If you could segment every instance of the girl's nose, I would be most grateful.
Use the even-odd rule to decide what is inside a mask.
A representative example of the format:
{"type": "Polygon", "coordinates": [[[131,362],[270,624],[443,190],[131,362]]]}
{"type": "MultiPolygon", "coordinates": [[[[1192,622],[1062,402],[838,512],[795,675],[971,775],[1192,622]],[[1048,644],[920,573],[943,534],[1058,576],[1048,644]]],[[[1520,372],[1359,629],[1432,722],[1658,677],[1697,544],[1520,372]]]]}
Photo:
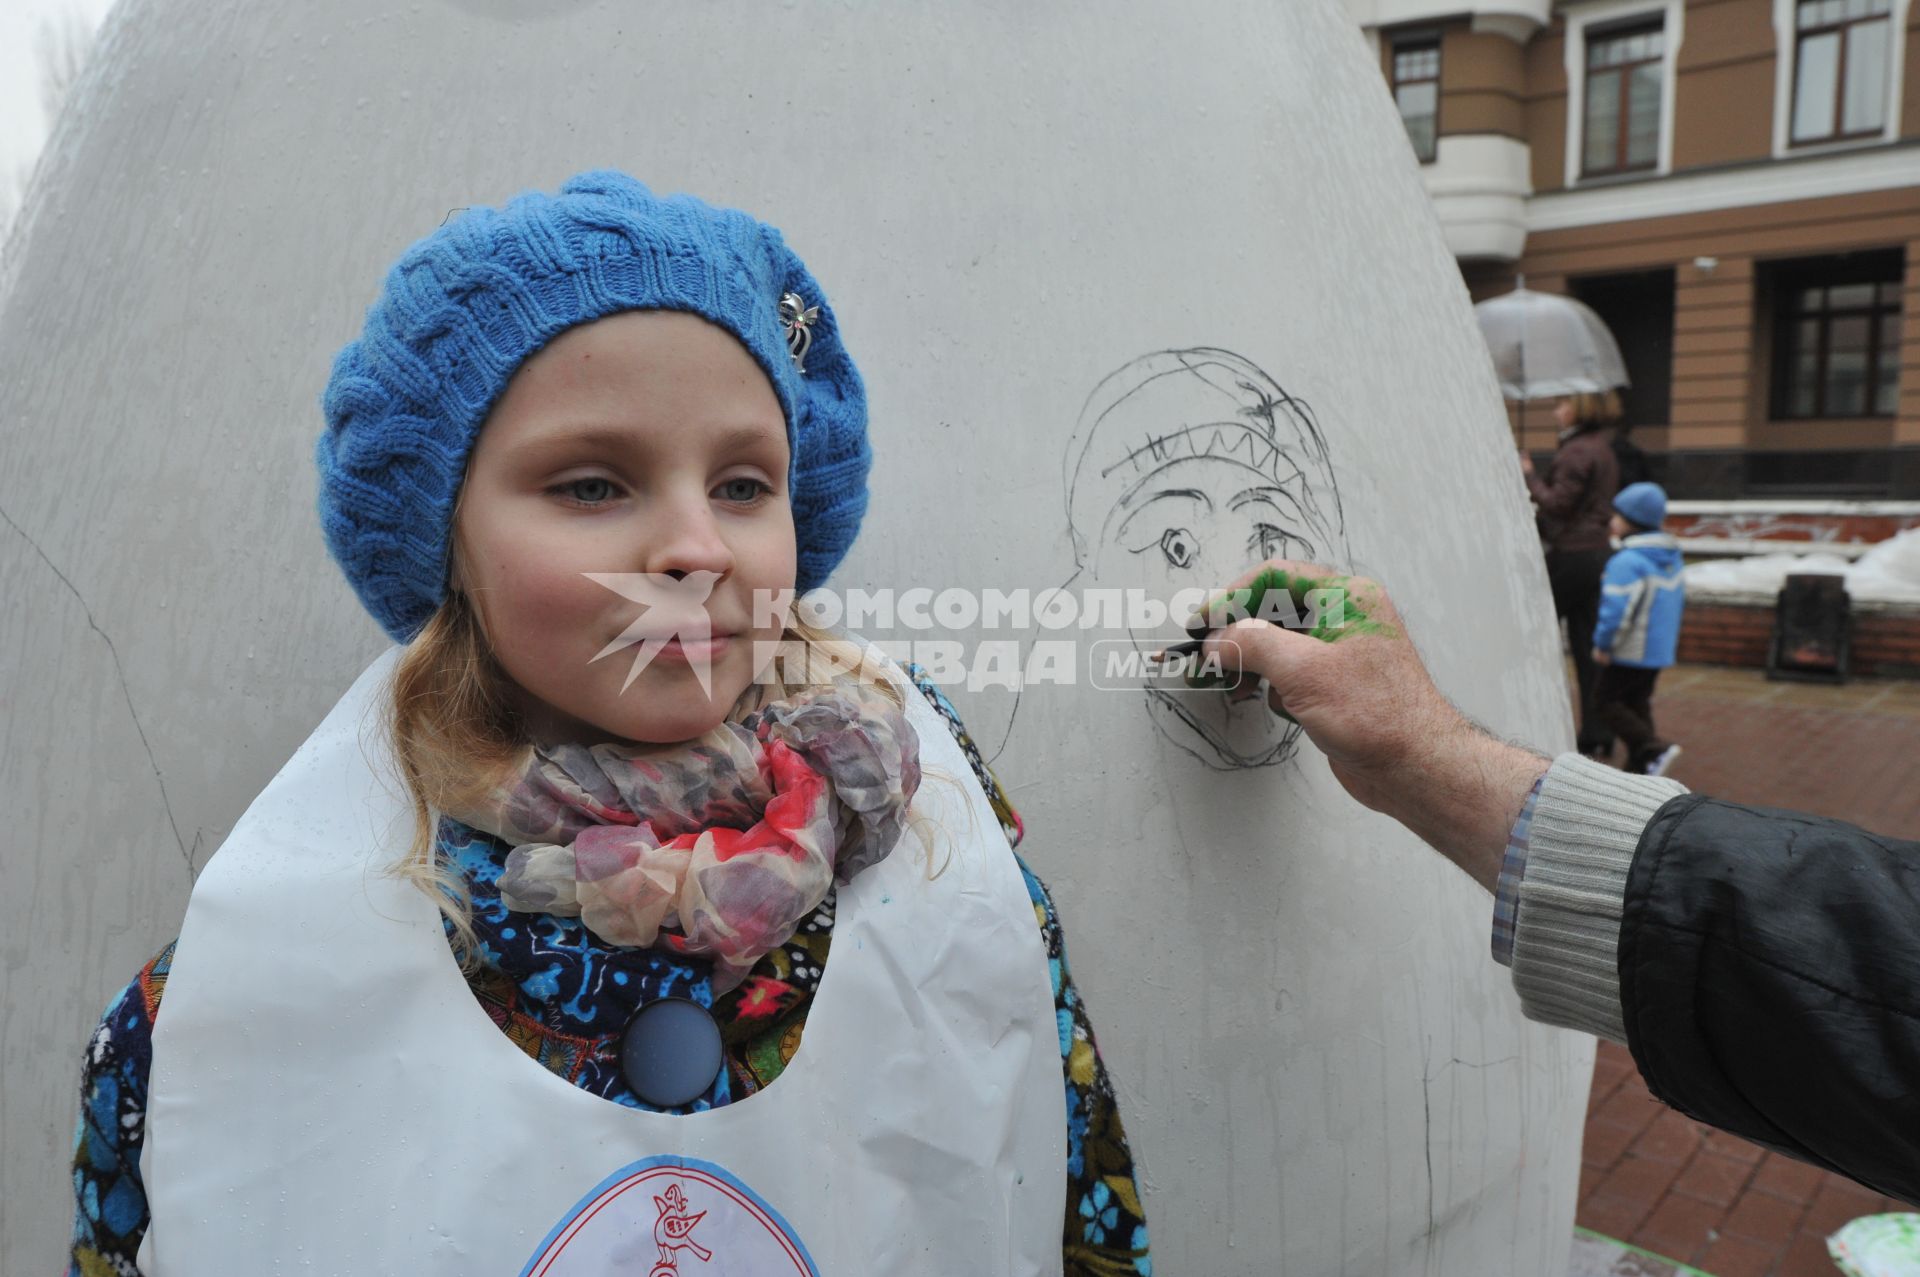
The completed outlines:
{"type": "Polygon", "coordinates": [[[679,579],[692,572],[701,570],[724,574],[732,568],[734,560],[731,548],[723,536],[709,504],[702,493],[701,500],[678,502],[655,510],[643,534],[647,544],[641,549],[646,571],[679,579]]]}

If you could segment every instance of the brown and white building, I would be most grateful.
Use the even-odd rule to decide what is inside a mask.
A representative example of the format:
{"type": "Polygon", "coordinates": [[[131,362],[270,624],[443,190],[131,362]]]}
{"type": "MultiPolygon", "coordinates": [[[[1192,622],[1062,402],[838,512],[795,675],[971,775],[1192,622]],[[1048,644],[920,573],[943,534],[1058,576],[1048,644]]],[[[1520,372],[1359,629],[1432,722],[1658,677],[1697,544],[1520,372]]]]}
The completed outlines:
{"type": "MultiPolygon", "coordinates": [[[[1624,396],[1629,423],[1676,499],[1858,498],[1905,503],[1920,497],[1920,0],[1345,0],[1377,51],[1453,251],[1475,299],[1510,289],[1521,274],[1530,288],[1571,293],[1595,308],[1617,334],[1633,383],[1624,396]]],[[[1552,447],[1550,416],[1542,408],[1528,412],[1528,448],[1552,447]]]]}

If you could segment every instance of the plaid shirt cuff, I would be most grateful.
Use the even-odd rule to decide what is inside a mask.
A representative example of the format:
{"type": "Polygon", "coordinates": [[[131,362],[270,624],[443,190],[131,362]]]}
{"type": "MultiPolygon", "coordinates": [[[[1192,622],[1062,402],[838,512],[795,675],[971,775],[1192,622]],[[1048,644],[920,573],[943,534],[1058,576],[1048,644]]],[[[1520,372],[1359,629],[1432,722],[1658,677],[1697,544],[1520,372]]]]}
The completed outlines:
{"type": "Polygon", "coordinates": [[[1524,879],[1528,854],[1531,823],[1546,775],[1545,771],[1536,779],[1509,835],[1495,894],[1492,940],[1492,954],[1497,963],[1512,967],[1520,889],[1524,879]]]}

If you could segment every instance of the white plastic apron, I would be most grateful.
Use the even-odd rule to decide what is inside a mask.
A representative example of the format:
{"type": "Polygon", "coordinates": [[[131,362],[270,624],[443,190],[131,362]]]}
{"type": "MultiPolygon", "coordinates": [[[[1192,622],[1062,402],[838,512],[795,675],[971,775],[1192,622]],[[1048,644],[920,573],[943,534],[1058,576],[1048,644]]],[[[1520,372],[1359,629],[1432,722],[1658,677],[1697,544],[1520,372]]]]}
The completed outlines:
{"type": "Polygon", "coordinates": [[[993,814],[942,719],[898,673],[925,763],[958,783],[926,779],[914,807],[939,825],[932,879],[922,838],[911,830],[889,857],[840,890],[831,957],[807,1019],[803,1045],[782,1075],[760,1094],[705,1113],[674,1117],[632,1110],[583,1092],[523,1053],[489,1021],[456,968],[433,905],[418,888],[379,872],[403,849],[411,824],[379,722],[396,648],[371,666],[244,815],[194,887],[156,1027],[142,1166],[152,1219],[138,1262],[148,1277],[398,1273],[775,1277],[782,1274],[1058,1274],[1065,1193],[1065,1118],[1062,1069],[1046,959],[1031,905],[993,814]]]}

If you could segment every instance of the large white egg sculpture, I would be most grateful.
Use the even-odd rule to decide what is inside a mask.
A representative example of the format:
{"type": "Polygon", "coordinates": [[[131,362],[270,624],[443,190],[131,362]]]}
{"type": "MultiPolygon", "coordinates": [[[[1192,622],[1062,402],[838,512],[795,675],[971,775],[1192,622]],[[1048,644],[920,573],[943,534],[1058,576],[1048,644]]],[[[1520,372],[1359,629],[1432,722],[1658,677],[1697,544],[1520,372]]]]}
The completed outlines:
{"type": "MultiPolygon", "coordinates": [[[[1545,586],[1487,354],[1363,38],[1334,0],[939,6],[613,0],[128,0],[116,11],[49,152],[0,277],[1,799],[12,816],[0,905],[6,1271],[51,1271],[72,1218],[67,1160],[81,1051],[106,999],[177,930],[191,883],[240,813],[384,642],[325,555],[313,512],[317,395],[391,260],[451,212],[607,165],[779,224],[827,289],[870,386],[875,462],[871,514],[836,587],[1109,592],[1215,585],[1267,552],[1319,556],[1386,580],[1444,691],[1493,731],[1556,747],[1570,736],[1545,586]]],[[[1021,851],[1052,887],[1137,1156],[1158,1271],[1176,1274],[1527,1274],[1560,1272],[1569,1243],[1591,1040],[1527,1024],[1488,949],[1489,897],[1406,831],[1353,805],[1313,749],[1260,707],[1160,691],[1090,664],[1095,631],[964,615],[958,628],[883,637],[955,640],[964,652],[950,691],[1027,824],[1021,851]],[[1075,639],[1079,674],[1007,688],[975,649],[1075,639]]]]}

